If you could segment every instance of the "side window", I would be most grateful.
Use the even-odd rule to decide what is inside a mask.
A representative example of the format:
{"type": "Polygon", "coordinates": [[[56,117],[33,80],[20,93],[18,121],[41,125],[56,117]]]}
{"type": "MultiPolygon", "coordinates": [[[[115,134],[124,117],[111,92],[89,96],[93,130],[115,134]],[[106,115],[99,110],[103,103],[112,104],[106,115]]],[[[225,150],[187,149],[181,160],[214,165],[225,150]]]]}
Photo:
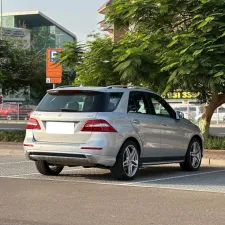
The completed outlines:
{"type": "Polygon", "coordinates": [[[153,109],[154,110],[154,114],[160,116],[173,118],[175,117],[174,112],[167,102],[166,101],[160,97],[156,95],[152,94],[147,94],[149,103],[153,109]]]}
{"type": "Polygon", "coordinates": [[[145,95],[145,93],[141,92],[130,92],[129,100],[128,105],[128,113],[135,113],[146,114],[150,114],[150,110],[149,110],[147,101],[145,95]]]}
{"type": "Polygon", "coordinates": [[[106,111],[108,112],[112,112],[116,110],[117,106],[118,106],[123,95],[123,93],[116,92],[114,93],[109,93],[107,96],[107,107],[106,111]]]}

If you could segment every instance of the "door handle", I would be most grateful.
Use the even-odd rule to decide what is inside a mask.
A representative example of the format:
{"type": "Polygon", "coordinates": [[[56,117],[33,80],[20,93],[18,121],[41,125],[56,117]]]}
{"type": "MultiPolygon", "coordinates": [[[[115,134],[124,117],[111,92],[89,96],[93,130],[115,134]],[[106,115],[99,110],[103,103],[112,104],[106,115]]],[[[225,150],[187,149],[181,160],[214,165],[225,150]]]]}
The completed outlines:
{"type": "Polygon", "coordinates": [[[135,119],[132,121],[136,124],[140,124],[140,121],[136,119],[135,119]]]}
{"type": "Polygon", "coordinates": [[[167,127],[167,124],[166,123],[162,123],[162,126],[167,127]]]}

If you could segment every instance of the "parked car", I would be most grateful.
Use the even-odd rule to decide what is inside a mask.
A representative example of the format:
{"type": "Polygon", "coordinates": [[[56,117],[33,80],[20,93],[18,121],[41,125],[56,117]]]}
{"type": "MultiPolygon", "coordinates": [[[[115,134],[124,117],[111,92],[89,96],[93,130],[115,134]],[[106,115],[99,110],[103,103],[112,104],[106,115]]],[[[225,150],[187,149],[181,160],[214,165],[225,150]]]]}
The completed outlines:
{"type": "MultiPolygon", "coordinates": [[[[212,116],[211,121],[213,122],[220,121],[218,122],[223,122],[225,117],[225,108],[222,106],[220,107],[216,110],[215,111],[212,116]]],[[[197,115],[195,119],[195,121],[199,121],[201,118],[203,113],[202,113],[198,115],[197,115]]]]}
{"type": "Polygon", "coordinates": [[[111,86],[107,87],[82,87],[78,88],[74,87],[66,87],[49,90],[28,121],[26,135],[24,142],[24,149],[27,158],[34,161],[37,169],[42,175],[58,175],[63,169],[65,165],[71,167],[75,166],[109,168],[114,178],[121,180],[129,180],[134,179],[137,174],[139,168],[157,164],[162,164],[179,163],[183,170],[192,171],[197,171],[200,167],[203,154],[203,140],[199,128],[188,120],[180,117],[183,113],[176,112],[171,107],[163,98],[151,91],[136,87],[111,86]]]}
{"type": "Polygon", "coordinates": [[[192,121],[196,121],[196,117],[197,118],[201,115],[202,115],[204,108],[202,105],[192,105],[184,104],[182,105],[174,105],[174,109],[183,113],[184,113],[184,117],[187,119],[191,120],[192,121]]]}
{"type": "Polygon", "coordinates": [[[19,118],[19,120],[28,120],[30,116],[30,113],[37,107],[33,105],[21,105],[19,108],[19,112],[17,109],[17,112],[8,114],[7,117],[8,120],[15,120],[19,118]]]}
{"type": "Polygon", "coordinates": [[[18,104],[14,103],[3,103],[1,108],[0,111],[0,118],[7,119],[7,116],[11,114],[17,113],[18,109],[18,104]]]}

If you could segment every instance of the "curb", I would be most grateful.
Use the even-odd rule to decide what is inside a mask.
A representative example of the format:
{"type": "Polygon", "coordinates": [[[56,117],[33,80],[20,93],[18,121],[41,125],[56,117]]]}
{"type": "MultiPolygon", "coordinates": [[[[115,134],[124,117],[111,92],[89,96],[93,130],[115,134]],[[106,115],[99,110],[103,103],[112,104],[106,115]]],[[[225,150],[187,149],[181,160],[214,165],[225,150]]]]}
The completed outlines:
{"type": "Polygon", "coordinates": [[[212,124],[211,123],[210,128],[225,128],[225,124],[212,124]]]}
{"type": "Polygon", "coordinates": [[[225,160],[212,159],[208,158],[203,158],[202,161],[202,165],[213,166],[224,166],[225,168],[225,160]]]}
{"type": "Polygon", "coordinates": [[[27,124],[28,121],[24,121],[12,120],[8,121],[10,120],[0,120],[0,124],[27,124]]]}

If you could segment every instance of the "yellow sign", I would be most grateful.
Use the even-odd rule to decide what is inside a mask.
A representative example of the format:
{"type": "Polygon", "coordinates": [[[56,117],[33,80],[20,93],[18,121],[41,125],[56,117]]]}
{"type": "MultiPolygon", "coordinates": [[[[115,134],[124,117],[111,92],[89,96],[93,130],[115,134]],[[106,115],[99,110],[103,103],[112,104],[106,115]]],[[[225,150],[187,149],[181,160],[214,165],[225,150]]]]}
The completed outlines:
{"type": "Polygon", "coordinates": [[[181,92],[171,92],[167,93],[166,98],[171,99],[195,99],[199,97],[200,93],[190,92],[185,92],[179,91],[181,92]]]}

